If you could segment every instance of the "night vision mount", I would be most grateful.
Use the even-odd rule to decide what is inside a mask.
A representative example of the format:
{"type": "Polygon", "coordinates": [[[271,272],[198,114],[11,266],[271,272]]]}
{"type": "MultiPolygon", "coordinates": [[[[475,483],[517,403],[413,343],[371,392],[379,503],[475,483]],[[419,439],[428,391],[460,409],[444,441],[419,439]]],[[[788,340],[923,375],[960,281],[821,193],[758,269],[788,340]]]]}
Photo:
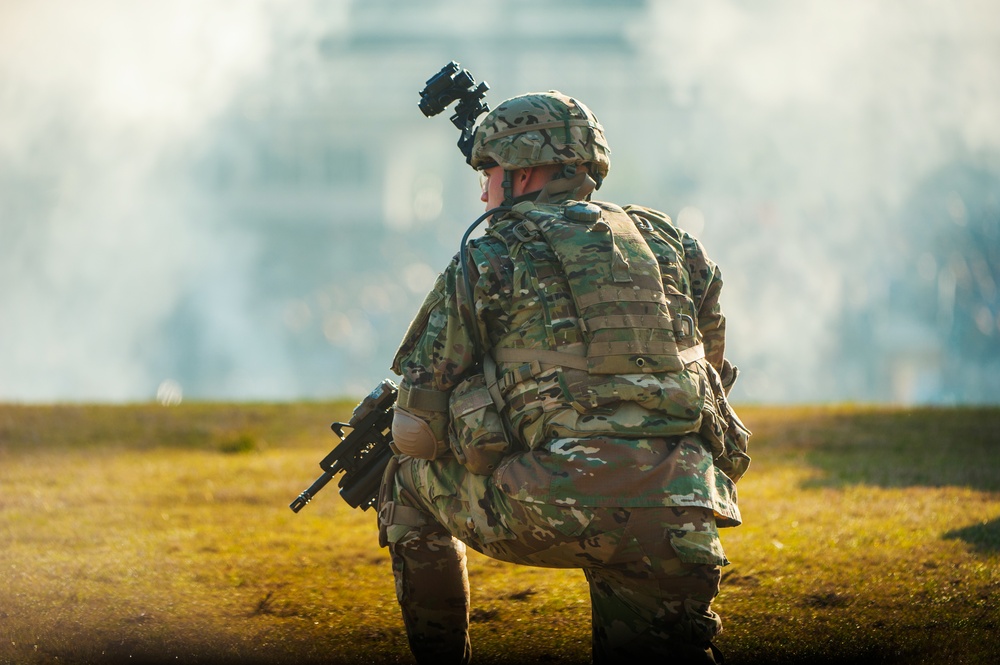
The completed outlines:
{"type": "Polygon", "coordinates": [[[467,163],[470,162],[474,135],[474,125],[478,116],[490,110],[483,99],[490,86],[485,81],[477,84],[468,70],[463,70],[457,62],[451,61],[426,82],[425,88],[420,92],[419,108],[425,116],[430,117],[438,115],[453,102],[459,101],[450,120],[462,133],[457,145],[465,156],[467,163]]]}

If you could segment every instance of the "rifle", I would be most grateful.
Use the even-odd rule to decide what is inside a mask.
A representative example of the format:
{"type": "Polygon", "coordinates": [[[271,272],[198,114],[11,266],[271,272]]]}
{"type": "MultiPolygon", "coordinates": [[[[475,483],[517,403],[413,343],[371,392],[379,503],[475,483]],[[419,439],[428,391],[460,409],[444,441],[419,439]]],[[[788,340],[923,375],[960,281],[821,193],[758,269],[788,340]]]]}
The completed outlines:
{"type": "MultiPolygon", "coordinates": [[[[330,426],[342,441],[319,463],[324,473],[291,504],[290,508],[297,513],[339,472],[345,472],[338,482],[341,496],[349,505],[366,510],[377,502],[382,476],[393,454],[391,428],[393,414],[392,409],[398,394],[398,388],[391,380],[385,379],[356,407],[348,423],[335,422],[330,426]],[[349,427],[353,430],[345,438],[342,427],[349,427]]],[[[455,126],[462,131],[458,144],[467,161],[471,158],[476,118],[490,109],[484,98],[489,86],[485,81],[478,84],[468,70],[463,70],[457,62],[451,61],[427,81],[418,106],[426,117],[436,116],[454,102],[458,102],[450,119],[455,126]]],[[[484,215],[469,230],[463,240],[463,249],[469,233],[488,215],[484,215]]],[[[468,283],[468,277],[463,264],[463,273],[468,283]]]]}
{"type": "Polygon", "coordinates": [[[337,473],[344,472],[338,483],[341,496],[350,506],[366,510],[376,504],[384,470],[394,454],[390,446],[392,442],[391,428],[393,416],[393,408],[398,392],[397,386],[390,379],[385,379],[355,407],[349,422],[333,422],[331,428],[342,441],[319,463],[324,472],[312,485],[301,493],[289,506],[293,512],[299,512],[337,473]],[[350,427],[352,431],[345,437],[343,427],[350,427]]]}

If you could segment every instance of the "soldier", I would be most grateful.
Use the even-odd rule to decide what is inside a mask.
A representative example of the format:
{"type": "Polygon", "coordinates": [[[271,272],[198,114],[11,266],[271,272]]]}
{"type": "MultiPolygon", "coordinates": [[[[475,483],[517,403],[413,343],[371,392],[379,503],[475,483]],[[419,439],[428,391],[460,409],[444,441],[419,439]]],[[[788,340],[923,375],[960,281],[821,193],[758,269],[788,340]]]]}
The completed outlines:
{"type": "Polygon", "coordinates": [[[387,470],[380,499],[380,540],[389,547],[398,598],[413,653],[419,663],[468,663],[471,657],[466,545],[493,558],[525,565],[582,569],[590,585],[594,662],[722,662],[712,642],[722,625],[711,605],[719,590],[720,567],[728,564],[717,528],[741,524],[735,485],[750,461],[745,449],[749,435],[725,399],[737,372],[724,358],[725,321],[719,302],[722,275],[698,242],[656,210],[589,200],[608,172],[611,161],[602,126],[586,105],[557,91],[521,95],[501,103],[477,128],[469,161],[483,176],[482,199],[493,213],[484,235],[466,245],[439,277],[407,331],[391,368],[402,377],[392,428],[396,456],[387,470]]]}

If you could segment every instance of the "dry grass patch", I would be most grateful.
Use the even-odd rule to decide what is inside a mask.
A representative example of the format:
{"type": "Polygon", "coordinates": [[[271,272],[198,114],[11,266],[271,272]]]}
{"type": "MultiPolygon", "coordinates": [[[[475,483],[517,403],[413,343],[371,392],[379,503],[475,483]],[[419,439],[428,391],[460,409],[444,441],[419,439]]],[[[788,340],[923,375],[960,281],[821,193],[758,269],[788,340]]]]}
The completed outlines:
{"type": "MultiPolygon", "coordinates": [[[[319,473],[318,460],[335,444],[327,423],[346,418],[353,403],[288,405],[74,406],[0,406],[0,663],[296,663],[411,662],[395,601],[387,554],[375,544],[374,514],[350,509],[331,486],[297,516],[286,507],[319,473]]],[[[752,468],[739,487],[746,525],[723,533],[730,560],[717,608],[727,627],[720,641],[731,663],[879,662],[884,663],[998,663],[1000,561],[1000,409],[901,410],[832,407],[745,409],[745,419],[754,431],[752,468]]],[[[581,663],[589,661],[589,603],[582,573],[510,566],[471,553],[469,570],[474,599],[472,631],[477,663],[581,663]]]]}

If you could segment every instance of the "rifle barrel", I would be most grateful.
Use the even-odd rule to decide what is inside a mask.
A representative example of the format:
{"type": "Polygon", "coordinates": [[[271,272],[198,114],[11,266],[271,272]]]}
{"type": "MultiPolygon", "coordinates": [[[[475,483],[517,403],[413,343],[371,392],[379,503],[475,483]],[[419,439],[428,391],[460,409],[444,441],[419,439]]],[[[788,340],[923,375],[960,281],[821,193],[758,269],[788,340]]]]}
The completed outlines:
{"type": "Polygon", "coordinates": [[[333,474],[325,471],[312,485],[301,493],[289,506],[293,512],[299,512],[303,507],[309,503],[313,496],[326,486],[333,477],[333,474]]]}

